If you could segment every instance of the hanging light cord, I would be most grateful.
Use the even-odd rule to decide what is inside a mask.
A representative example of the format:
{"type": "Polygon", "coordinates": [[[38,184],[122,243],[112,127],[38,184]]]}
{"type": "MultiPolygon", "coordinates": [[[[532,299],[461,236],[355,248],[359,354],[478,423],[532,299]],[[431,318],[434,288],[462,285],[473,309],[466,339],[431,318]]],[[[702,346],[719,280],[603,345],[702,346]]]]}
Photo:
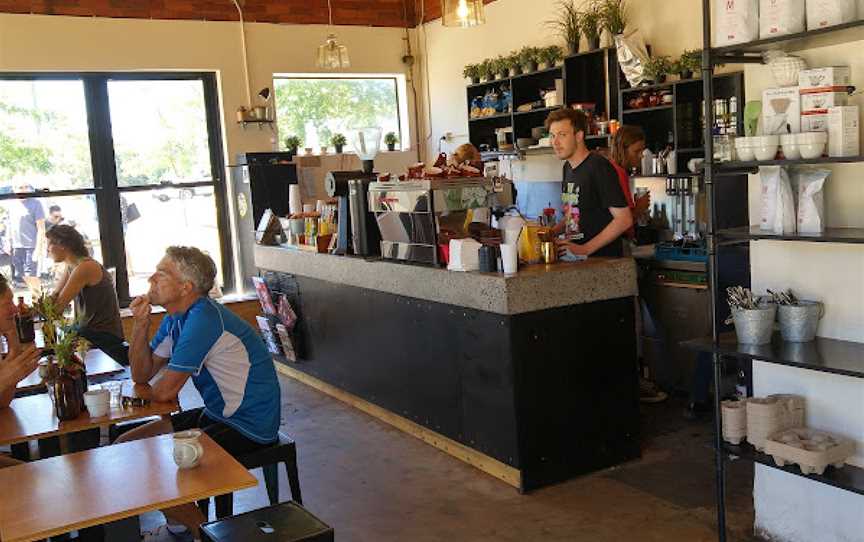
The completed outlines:
{"type": "Polygon", "coordinates": [[[237,0],[232,0],[239,14],[242,54],[245,79],[245,86],[247,102],[248,107],[252,105],[251,94],[251,85],[249,76],[247,52],[245,29],[244,19],[242,10],[237,0]]]}
{"type": "Polygon", "coordinates": [[[328,0],[328,14],[329,26],[333,26],[332,6],[331,1],[332,0],[328,0]]]}

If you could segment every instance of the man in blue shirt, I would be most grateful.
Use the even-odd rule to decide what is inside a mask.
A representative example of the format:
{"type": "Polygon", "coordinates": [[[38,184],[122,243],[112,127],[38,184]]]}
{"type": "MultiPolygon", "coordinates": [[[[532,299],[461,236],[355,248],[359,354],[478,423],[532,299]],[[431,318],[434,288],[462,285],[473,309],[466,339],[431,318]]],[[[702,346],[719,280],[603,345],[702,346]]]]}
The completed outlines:
{"type": "MultiPolygon", "coordinates": [[[[211,258],[196,248],[184,247],[169,247],[150,279],[150,289],[147,295],[135,299],[130,306],[133,312],[134,323],[129,355],[132,378],[135,383],[146,384],[163,368],[161,378],[153,385],[150,399],[157,401],[174,401],[190,375],[204,402],[205,407],[180,413],[148,424],[124,434],[118,441],[126,441],[195,428],[199,428],[232,455],[238,456],[277,442],[280,419],[280,389],[271,356],[259,335],[238,316],[206,297],[214,283],[216,268],[211,258]],[[149,342],[151,304],[163,306],[167,313],[153,339],[149,342]]],[[[198,538],[198,525],[205,520],[196,507],[190,504],[164,511],[169,520],[182,523],[198,538]]]]}

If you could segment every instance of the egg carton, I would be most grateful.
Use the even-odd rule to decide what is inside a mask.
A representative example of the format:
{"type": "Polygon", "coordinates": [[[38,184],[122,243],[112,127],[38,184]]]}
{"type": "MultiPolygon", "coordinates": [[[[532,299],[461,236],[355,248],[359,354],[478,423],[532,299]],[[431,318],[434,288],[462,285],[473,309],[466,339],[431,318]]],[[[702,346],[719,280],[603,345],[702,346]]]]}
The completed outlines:
{"type": "Polygon", "coordinates": [[[788,464],[797,464],[803,474],[823,474],[828,465],[841,469],[845,464],[846,460],[855,453],[855,443],[850,439],[813,429],[799,427],[785,430],[771,436],[765,443],[765,453],[772,456],[775,464],[782,467],[788,464]]]}

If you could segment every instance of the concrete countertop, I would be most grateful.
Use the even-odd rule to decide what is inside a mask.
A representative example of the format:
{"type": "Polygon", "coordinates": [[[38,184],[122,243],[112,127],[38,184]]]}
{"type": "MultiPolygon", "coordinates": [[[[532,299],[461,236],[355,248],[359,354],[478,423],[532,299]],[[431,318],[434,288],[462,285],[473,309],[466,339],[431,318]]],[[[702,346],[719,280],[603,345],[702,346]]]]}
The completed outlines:
{"type": "Polygon", "coordinates": [[[360,258],[319,254],[279,247],[255,246],[255,264],[261,269],[283,272],[336,283],[499,314],[510,315],[638,295],[636,264],[632,258],[590,258],[586,262],[523,266],[516,275],[493,274],[474,272],[466,273],[380,260],[365,260],[360,258]]]}

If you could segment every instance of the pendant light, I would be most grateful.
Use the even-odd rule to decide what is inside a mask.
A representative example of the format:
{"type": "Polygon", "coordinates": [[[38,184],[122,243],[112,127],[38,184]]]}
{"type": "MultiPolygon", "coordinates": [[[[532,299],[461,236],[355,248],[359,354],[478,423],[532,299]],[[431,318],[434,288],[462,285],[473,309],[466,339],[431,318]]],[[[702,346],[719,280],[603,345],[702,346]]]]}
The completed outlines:
{"type": "Polygon", "coordinates": [[[474,27],[485,23],[484,5],[483,0],[442,0],[442,21],[444,26],[453,27],[474,27]]]}
{"type": "MultiPolygon", "coordinates": [[[[331,69],[335,70],[342,69],[346,69],[350,67],[350,62],[347,47],[339,44],[334,33],[330,33],[324,43],[318,47],[317,60],[317,67],[324,69],[331,69]]],[[[333,27],[333,21],[331,0],[328,0],[328,5],[329,25],[333,27]]]]}

